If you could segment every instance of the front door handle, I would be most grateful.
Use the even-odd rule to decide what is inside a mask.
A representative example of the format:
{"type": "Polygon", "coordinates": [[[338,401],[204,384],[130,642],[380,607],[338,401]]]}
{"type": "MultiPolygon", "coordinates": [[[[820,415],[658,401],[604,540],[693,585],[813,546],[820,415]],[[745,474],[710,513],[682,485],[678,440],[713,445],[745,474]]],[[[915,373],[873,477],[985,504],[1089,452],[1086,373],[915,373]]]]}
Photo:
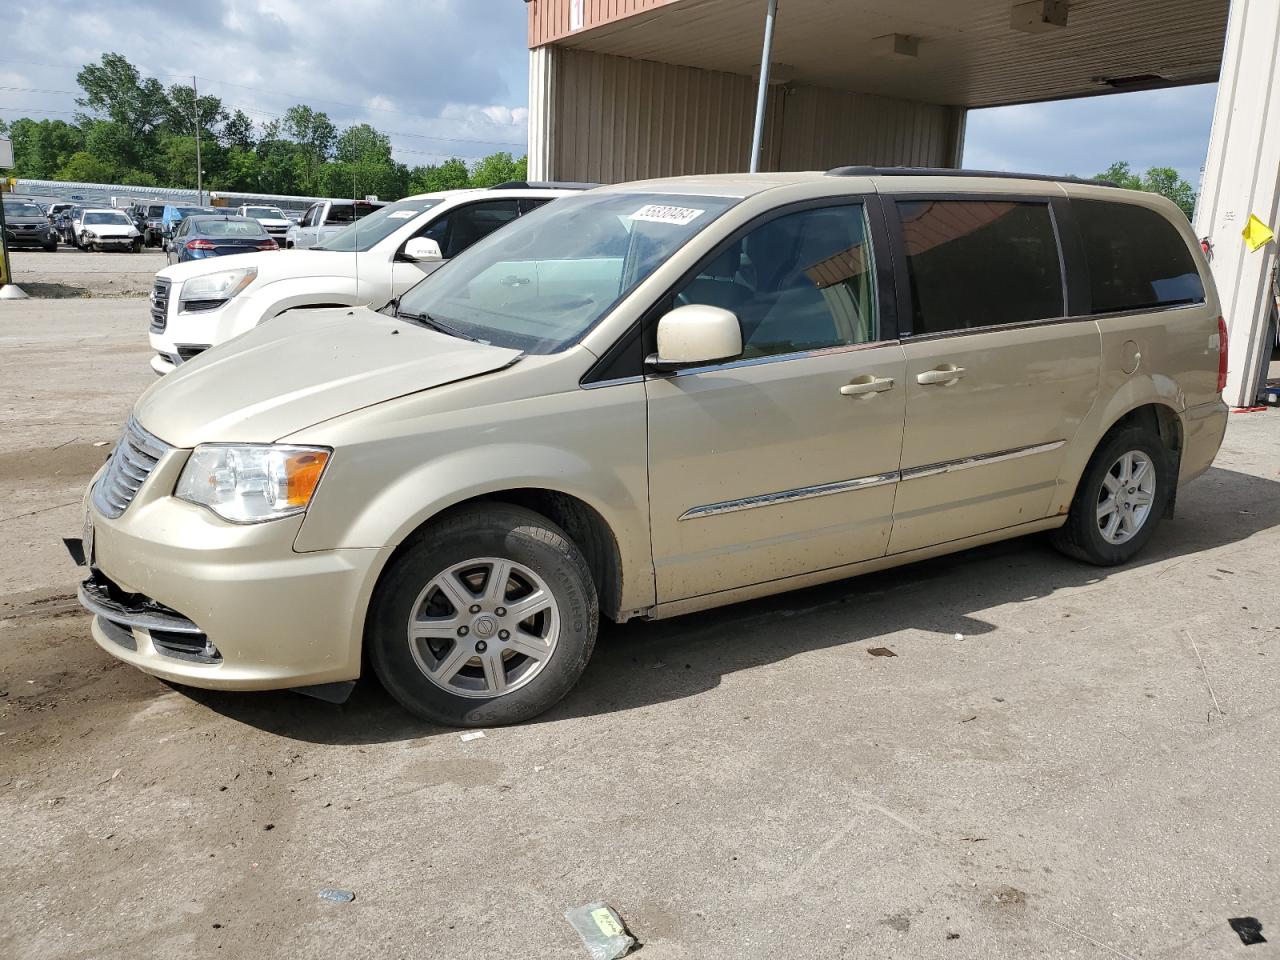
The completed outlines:
{"type": "Polygon", "coordinates": [[[925,385],[951,385],[957,382],[965,376],[966,372],[965,368],[951,365],[945,365],[934,369],[920,373],[916,378],[918,384],[925,385]]]}
{"type": "Polygon", "coordinates": [[[893,388],[895,382],[893,378],[861,378],[841,387],[839,392],[844,396],[861,396],[870,395],[886,391],[893,388]]]}

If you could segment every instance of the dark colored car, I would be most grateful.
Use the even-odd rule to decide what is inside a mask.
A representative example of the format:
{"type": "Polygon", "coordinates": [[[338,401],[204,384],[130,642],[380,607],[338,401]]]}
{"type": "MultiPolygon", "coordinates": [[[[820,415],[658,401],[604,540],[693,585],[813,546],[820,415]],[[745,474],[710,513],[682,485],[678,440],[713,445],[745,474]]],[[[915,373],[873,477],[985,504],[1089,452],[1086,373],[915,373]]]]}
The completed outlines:
{"type": "Polygon", "coordinates": [[[251,218],[231,215],[217,216],[194,214],[185,217],[180,221],[168,246],[167,259],[169,264],[240,253],[276,250],[278,246],[259,222],[251,218]]]}
{"type": "Polygon", "coordinates": [[[129,208],[130,217],[134,219],[135,225],[143,237],[144,245],[148,247],[159,246],[164,242],[162,236],[164,228],[163,216],[166,205],[163,201],[138,201],[129,208]]]}
{"type": "Polygon", "coordinates": [[[2,201],[5,224],[5,244],[12,249],[22,246],[41,247],[48,252],[56,252],[58,244],[58,235],[50,223],[43,208],[33,201],[15,198],[6,198],[2,201]]]}

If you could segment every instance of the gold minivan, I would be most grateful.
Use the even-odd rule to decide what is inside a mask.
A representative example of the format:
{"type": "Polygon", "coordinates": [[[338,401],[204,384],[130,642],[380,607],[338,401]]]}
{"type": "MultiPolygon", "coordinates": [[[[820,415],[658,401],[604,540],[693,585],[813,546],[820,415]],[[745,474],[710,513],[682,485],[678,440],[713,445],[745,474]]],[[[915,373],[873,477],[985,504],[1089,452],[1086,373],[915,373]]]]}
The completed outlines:
{"type": "Polygon", "coordinates": [[[842,168],[828,172],[681,177],[603,187],[555,202],[483,240],[381,311],[346,308],[286,314],[184,365],[141,396],[120,442],[86,494],[84,605],[94,614],[93,637],[107,652],[156,676],[198,687],[244,690],[290,687],[341,700],[366,664],[407,709],[442,724],[487,725],[521,721],[549,708],[574,687],[592,652],[599,619],[665,618],[1045,530],[1068,554],[1101,566],[1129,561],[1173,509],[1177,489],[1209,468],[1225,431],[1226,338],[1209,270],[1184,215],[1165,198],[1083,182],[936,171],[842,168]]]}

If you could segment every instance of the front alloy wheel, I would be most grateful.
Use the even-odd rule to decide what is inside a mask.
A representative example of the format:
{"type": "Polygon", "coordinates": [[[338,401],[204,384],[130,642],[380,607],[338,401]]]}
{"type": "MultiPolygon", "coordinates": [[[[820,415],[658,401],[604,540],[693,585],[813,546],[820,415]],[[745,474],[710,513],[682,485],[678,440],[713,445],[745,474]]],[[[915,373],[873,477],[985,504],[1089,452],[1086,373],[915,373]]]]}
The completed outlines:
{"type": "Polygon", "coordinates": [[[402,545],[378,584],[366,619],[365,642],[373,668],[388,692],[410,711],[433,722],[462,726],[496,725],[524,721],[550,708],[573,687],[584,670],[594,645],[598,622],[598,602],[595,586],[583,554],[564,531],[546,517],[520,506],[491,502],[454,510],[421,529],[402,545]]]}
{"type": "Polygon", "coordinates": [[[537,573],[525,566],[502,558],[475,558],[452,566],[432,579],[413,602],[408,625],[408,641],[414,661],[430,681],[451,694],[470,698],[499,697],[531,682],[553,658],[560,629],[559,607],[551,590],[537,573]]]}

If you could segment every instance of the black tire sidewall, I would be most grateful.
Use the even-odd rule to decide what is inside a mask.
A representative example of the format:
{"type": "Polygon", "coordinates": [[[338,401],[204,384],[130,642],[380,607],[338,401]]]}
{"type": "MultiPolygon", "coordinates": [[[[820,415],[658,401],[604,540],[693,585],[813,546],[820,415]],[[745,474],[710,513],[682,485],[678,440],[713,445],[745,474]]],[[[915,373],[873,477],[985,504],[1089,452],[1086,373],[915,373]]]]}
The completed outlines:
{"type": "Polygon", "coordinates": [[[585,560],[563,531],[538,514],[519,508],[496,505],[453,515],[421,532],[395,559],[381,579],[370,606],[365,641],[374,670],[390,694],[412,712],[433,722],[463,726],[492,726],[521,722],[545,711],[566,695],[582,674],[594,646],[598,619],[598,601],[585,560]],[[429,580],[452,565],[479,557],[502,557],[529,567],[545,581],[559,605],[560,631],[552,658],[532,681],[511,693],[491,698],[467,698],[451,694],[432,683],[421,671],[411,653],[406,632],[412,606],[429,580]]]}
{"type": "Polygon", "coordinates": [[[1097,449],[1085,472],[1071,513],[1072,540],[1089,562],[1106,566],[1122,564],[1142,550],[1154,534],[1165,511],[1176,484],[1172,458],[1160,438],[1141,428],[1129,428],[1117,432],[1097,449]],[[1135,536],[1123,544],[1113,544],[1104,539],[1098,527],[1096,517],[1097,502],[1104,477],[1119,458],[1128,451],[1141,451],[1150,458],[1156,471],[1156,488],[1154,500],[1145,523],[1135,536]]]}

